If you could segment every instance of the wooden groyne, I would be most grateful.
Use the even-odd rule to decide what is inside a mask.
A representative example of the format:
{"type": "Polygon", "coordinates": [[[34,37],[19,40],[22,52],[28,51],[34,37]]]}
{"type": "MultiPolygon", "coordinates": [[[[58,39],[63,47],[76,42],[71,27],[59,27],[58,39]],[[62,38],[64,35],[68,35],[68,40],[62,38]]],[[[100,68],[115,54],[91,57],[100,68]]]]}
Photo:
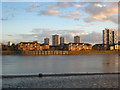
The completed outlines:
{"type": "Polygon", "coordinates": [[[85,51],[2,51],[2,55],[89,55],[102,54],[118,54],[118,51],[112,51],[108,50],[104,51],[92,50],[87,50],[85,51]]]}

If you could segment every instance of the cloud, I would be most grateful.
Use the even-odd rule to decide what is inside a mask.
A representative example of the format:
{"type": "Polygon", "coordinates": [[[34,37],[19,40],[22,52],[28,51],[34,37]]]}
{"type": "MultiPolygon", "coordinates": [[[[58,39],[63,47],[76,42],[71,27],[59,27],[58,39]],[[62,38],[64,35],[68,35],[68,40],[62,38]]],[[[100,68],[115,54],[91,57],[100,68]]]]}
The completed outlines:
{"type": "Polygon", "coordinates": [[[29,7],[25,9],[27,12],[31,12],[35,10],[41,6],[41,4],[30,4],[28,5],[29,7]]]}
{"type": "Polygon", "coordinates": [[[85,7],[84,6],[77,4],[75,5],[74,6],[74,7],[79,8],[85,7]]]}
{"type": "Polygon", "coordinates": [[[88,5],[85,9],[86,12],[90,15],[95,18],[106,18],[110,16],[114,16],[113,15],[118,13],[118,4],[116,3],[110,3],[106,5],[101,4],[103,3],[97,4],[99,3],[95,4],[97,3],[92,3],[88,5]]]}
{"type": "Polygon", "coordinates": [[[113,2],[111,3],[106,3],[108,4],[102,3],[91,3],[84,8],[85,12],[89,15],[88,17],[84,17],[83,19],[84,21],[89,23],[90,22],[112,22],[116,24],[118,24],[119,20],[118,22],[118,3],[113,2]]]}
{"type": "Polygon", "coordinates": [[[73,19],[75,20],[79,20],[81,18],[82,14],[78,11],[72,11],[67,14],[60,15],[60,17],[73,19]]]}
{"type": "Polygon", "coordinates": [[[100,8],[107,6],[105,5],[99,4],[95,4],[96,7],[102,7],[100,8]]]}
{"type": "Polygon", "coordinates": [[[85,6],[85,10],[89,15],[89,16],[84,18],[83,20],[86,22],[112,22],[116,24],[118,24],[119,20],[118,22],[118,5],[119,4],[115,3],[111,2],[113,3],[102,4],[104,3],[90,3],[86,8],[85,6]]]}
{"type": "Polygon", "coordinates": [[[93,22],[100,22],[101,20],[102,19],[98,19],[91,17],[87,17],[83,18],[84,21],[88,23],[93,22]]]}
{"type": "Polygon", "coordinates": [[[47,6],[46,8],[49,9],[62,9],[72,7],[81,8],[85,6],[78,4],[80,3],[68,2],[58,2],[52,5],[47,6]]]}
{"type": "Polygon", "coordinates": [[[45,28],[36,28],[34,29],[30,32],[35,33],[41,34],[39,33],[44,33],[44,31],[49,31],[51,29],[45,28]]]}
{"type": "Polygon", "coordinates": [[[57,2],[57,6],[61,8],[67,8],[73,6],[73,2],[57,2]]]}
{"type": "Polygon", "coordinates": [[[101,3],[97,2],[93,3],[94,2],[90,3],[81,3],[65,2],[58,2],[52,5],[47,6],[46,9],[47,10],[43,10],[39,12],[39,15],[54,16],[56,16],[64,18],[72,19],[77,20],[82,19],[86,22],[112,22],[117,24],[117,22],[118,22],[116,17],[113,17],[117,15],[115,14],[118,14],[118,7],[117,3],[101,3]],[[58,9],[64,9],[69,7],[74,7],[79,8],[84,7],[83,9],[85,13],[88,13],[88,16],[84,15],[84,18],[80,18],[83,16],[81,12],[77,10],[78,11],[68,11],[68,13],[59,11],[58,9]]]}
{"type": "Polygon", "coordinates": [[[45,37],[49,37],[51,41],[52,39],[52,35],[55,34],[59,34],[61,36],[65,37],[67,39],[67,43],[70,42],[74,42],[74,37],[75,35],[79,35],[81,38],[82,42],[93,43],[101,43],[102,39],[102,34],[100,33],[95,32],[87,33],[86,31],[82,30],[52,30],[45,28],[36,28],[31,31],[33,34],[21,34],[20,36],[26,40],[26,41],[30,41],[34,40],[32,41],[37,40],[42,41],[42,44],[45,37]]]}
{"type": "Polygon", "coordinates": [[[119,23],[118,19],[119,21],[118,16],[119,15],[112,15],[114,16],[110,16],[106,18],[103,18],[103,20],[106,20],[110,22],[113,22],[117,24],[119,23]]]}
{"type": "Polygon", "coordinates": [[[114,16],[109,16],[106,18],[100,18],[88,17],[83,18],[84,21],[88,23],[93,22],[112,22],[116,24],[118,24],[120,22],[118,18],[118,15],[112,15],[114,16]]]}
{"type": "Polygon", "coordinates": [[[94,32],[92,32],[86,35],[81,35],[81,38],[82,42],[86,42],[95,44],[98,43],[102,43],[102,33],[94,32]]]}
{"type": "Polygon", "coordinates": [[[40,11],[38,15],[42,15],[51,16],[58,16],[59,17],[71,19],[78,20],[81,18],[82,14],[78,11],[71,11],[66,14],[64,14],[64,13],[57,10],[43,10],[41,11],[40,11]]]}
{"type": "Polygon", "coordinates": [[[51,16],[57,16],[61,14],[61,12],[56,10],[43,10],[41,11],[40,11],[38,15],[42,15],[51,16]]]}
{"type": "Polygon", "coordinates": [[[117,3],[111,3],[106,5],[98,4],[91,4],[87,6],[85,10],[87,11],[85,12],[88,12],[92,17],[101,18],[108,18],[106,17],[111,16],[118,13],[118,7],[117,3]]]}
{"type": "Polygon", "coordinates": [[[29,6],[33,8],[37,8],[41,6],[40,4],[30,4],[29,6]]]}
{"type": "Polygon", "coordinates": [[[56,9],[58,8],[57,5],[50,5],[45,8],[49,9],[53,9],[51,10],[56,9]]]}

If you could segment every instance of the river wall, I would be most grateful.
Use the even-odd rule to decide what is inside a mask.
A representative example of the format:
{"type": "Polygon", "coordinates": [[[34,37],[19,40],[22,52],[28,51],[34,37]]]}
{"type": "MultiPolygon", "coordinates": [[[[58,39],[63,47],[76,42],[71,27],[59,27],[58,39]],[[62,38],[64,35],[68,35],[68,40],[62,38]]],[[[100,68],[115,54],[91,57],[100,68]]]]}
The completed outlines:
{"type": "Polygon", "coordinates": [[[94,54],[92,55],[97,54],[118,54],[118,51],[111,51],[109,50],[105,51],[91,50],[88,50],[84,51],[1,51],[1,54],[4,55],[87,55],[94,54]]]}

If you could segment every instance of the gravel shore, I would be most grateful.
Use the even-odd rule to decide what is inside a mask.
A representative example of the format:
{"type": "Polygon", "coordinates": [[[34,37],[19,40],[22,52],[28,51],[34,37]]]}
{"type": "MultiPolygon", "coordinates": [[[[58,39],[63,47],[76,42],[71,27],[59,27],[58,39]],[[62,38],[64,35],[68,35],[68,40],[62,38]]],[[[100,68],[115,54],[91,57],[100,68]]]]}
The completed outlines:
{"type": "Polygon", "coordinates": [[[87,76],[65,76],[49,77],[25,77],[21,78],[23,77],[11,78],[3,78],[2,84],[3,86],[3,88],[118,88],[118,75],[95,75],[89,76],[89,75],[87,76]]]}

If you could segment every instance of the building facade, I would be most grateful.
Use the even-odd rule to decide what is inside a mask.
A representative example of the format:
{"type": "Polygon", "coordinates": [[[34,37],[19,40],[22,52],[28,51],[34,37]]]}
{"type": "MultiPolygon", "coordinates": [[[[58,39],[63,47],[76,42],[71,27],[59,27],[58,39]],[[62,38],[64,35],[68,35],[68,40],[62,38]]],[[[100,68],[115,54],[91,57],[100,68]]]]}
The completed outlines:
{"type": "Polygon", "coordinates": [[[64,37],[60,37],[60,44],[62,45],[66,43],[66,38],[64,37]]]}
{"type": "Polygon", "coordinates": [[[44,44],[50,44],[50,39],[49,38],[45,38],[44,40],[44,44]]]}
{"type": "Polygon", "coordinates": [[[86,50],[92,50],[92,45],[87,43],[69,43],[68,45],[68,49],[69,51],[73,51],[86,50]]]}
{"type": "Polygon", "coordinates": [[[93,45],[92,49],[95,50],[106,50],[107,48],[108,47],[104,44],[97,44],[93,45]]]}
{"type": "Polygon", "coordinates": [[[80,36],[74,36],[74,43],[80,43],[80,36]]]}
{"type": "Polygon", "coordinates": [[[19,50],[26,51],[40,51],[47,50],[51,47],[47,44],[41,44],[37,42],[20,42],[17,46],[18,51],[19,50]]]}
{"type": "Polygon", "coordinates": [[[116,44],[117,42],[117,33],[116,32],[111,30],[107,28],[106,27],[104,31],[103,29],[103,44],[107,45],[107,46],[116,44]]]}
{"type": "Polygon", "coordinates": [[[113,44],[117,44],[117,32],[113,31],[112,32],[113,37],[112,35],[113,38],[113,44]]]}
{"type": "Polygon", "coordinates": [[[58,35],[52,35],[52,45],[55,46],[59,45],[60,43],[60,36],[58,35]]]}

